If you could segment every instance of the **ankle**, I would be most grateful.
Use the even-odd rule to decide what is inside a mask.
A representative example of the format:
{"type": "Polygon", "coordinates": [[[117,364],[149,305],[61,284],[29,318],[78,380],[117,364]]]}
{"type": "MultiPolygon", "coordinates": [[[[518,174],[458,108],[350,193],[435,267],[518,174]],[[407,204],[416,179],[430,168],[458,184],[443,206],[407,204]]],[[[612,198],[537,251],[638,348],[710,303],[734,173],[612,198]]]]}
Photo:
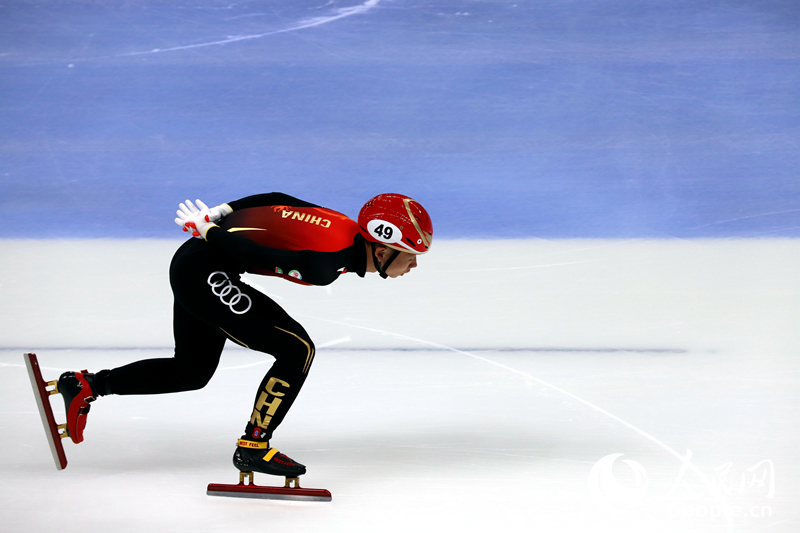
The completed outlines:
{"type": "Polygon", "coordinates": [[[267,432],[266,430],[251,423],[246,424],[245,432],[240,439],[251,441],[258,442],[268,442],[271,436],[271,432],[267,432]]]}
{"type": "Polygon", "coordinates": [[[110,370],[105,369],[93,374],[89,374],[87,377],[94,396],[97,397],[112,394],[110,383],[110,370]]]}
{"type": "Polygon", "coordinates": [[[255,441],[244,438],[242,438],[237,441],[237,446],[241,448],[254,449],[269,449],[269,441],[255,441]]]}

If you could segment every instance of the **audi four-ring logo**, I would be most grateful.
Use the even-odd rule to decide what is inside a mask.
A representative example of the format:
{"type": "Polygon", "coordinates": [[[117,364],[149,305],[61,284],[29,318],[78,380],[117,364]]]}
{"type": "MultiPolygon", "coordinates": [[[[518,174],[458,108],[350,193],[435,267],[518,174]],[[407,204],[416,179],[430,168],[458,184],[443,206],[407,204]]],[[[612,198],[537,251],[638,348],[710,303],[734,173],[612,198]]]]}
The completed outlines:
{"type": "Polygon", "coordinates": [[[206,282],[211,286],[213,294],[219,297],[223,304],[227,305],[234,314],[243,314],[250,310],[252,305],[252,301],[249,295],[242,293],[240,289],[232,283],[230,279],[225,272],[220,271],[216,271],[211,273],[206,282]],[[242,310],[243,305],[238,305],[246,299],[246,306],[242,310]]]}

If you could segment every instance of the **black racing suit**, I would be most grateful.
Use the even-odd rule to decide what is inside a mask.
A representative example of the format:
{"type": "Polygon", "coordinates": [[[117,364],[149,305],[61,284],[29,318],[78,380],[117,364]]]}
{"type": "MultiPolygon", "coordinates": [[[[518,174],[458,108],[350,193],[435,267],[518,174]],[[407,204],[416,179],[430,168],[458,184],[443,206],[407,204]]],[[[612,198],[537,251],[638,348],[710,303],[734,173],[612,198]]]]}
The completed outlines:
{"type": "Polygon", "coordinates": [[[328,285],[344,272],[354,272],[363,277],[366,269],[366,246],[354,222],[340,214],[280,193],[266,193],[228,203],[235,212],[207,232],[206,240],[190,239],[176,251],[170,270],[170,279],[174,297],[173,327],[175,342],[174,358],[141,360],[109,371],[106,383],[98,383],[98,388],[107,393],[124,395],[168,393],[200,389],[206,385],[216,370],[226,339],[245,347],[275,356],[275,362],[263,378],[256,395],[254,408],[245,430],[245,438],[252,440],[268,440],[285,415],[302,387],[315,354],[314,344],[303,327],[270,298],[240,281],[239,275],[244,272],[265,273],[312,285],[328,285]],[[225,222],[239,214],[267,212],[290,220],[291,209],[323,214],[317,218],[307,214],[307,220],[318,224],[296,223],[277,237],[291,238],[293,243],[290,250],[269,247],[255,242],[235,230],[258,230],[258,235],[267,235],[271,228],[225,228],[225,222]],[[347,242],[349,246],[330,249],[330,234],[322,231],[334,230],[337,243],[347,242]],[[267,211],[256,209],[275,205],[267,211]],[[323,215],[334,220],[333,226],[323,215]],[[302,246],[306,239],[311,246],[302,246]]]}

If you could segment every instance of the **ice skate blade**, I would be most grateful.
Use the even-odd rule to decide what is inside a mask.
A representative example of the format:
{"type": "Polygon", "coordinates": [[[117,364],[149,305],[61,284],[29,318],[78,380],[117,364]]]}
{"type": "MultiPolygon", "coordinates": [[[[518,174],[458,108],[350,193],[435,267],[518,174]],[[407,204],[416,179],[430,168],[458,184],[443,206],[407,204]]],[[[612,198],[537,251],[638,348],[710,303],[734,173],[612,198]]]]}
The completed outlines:
{"type": "Polygon", "coordinates": [[[209,484],[206,495],[214,496],[280,500],[297,501],[306,501],[327,502],[332,501],[332,496],[330,492],[324,489],[303,489],[253,486],[249,486],[214,484],[209,484]]]}
{"type": "Polygon", "coordinates": [[[253,472],[240,472],[240,483],[235,485],[223,484],[209,484],[207,488],[207,495],[216,496],[267,499],[301,501],[332,501],[332,495],[327,489],[314,489],[300,488],[298,478],[286,478],[285,487],[256,486],[253,481],[254,477],[253,472]],[[245,484],[244,479],[249,477],[249,484],[245,484]]]}
{"type": "Polygon", "coordinates": [[[55,420],[49,399],[51,395],[58,394],[57,382],[45,382],[42,377],[40,368],[35,354],[26,352],[23,356],[29,376],[40,415],[45,431],[50,449],[57,469],[62,471],[67,465],[67,460],[61,440],[67,436],[66,424],[58,425],[55,420]],[[53,386],[53,389],[48,389],[47,386],[53,386]]]}

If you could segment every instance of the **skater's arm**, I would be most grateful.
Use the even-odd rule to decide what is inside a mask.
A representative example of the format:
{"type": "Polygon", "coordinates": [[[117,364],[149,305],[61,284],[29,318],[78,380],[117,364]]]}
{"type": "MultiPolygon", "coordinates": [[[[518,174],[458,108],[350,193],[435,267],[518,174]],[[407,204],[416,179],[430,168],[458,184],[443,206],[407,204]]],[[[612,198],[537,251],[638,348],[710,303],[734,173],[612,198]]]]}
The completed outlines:
{"type": "Polygon", "coordinates": [[[236,265],[241,271],[250,272],[266,271],[289,273],[295,270],[302,275],[302,280],[313,285],[326,285],[334,281],[340,273],[341,267],[349,267],[353,253],[349,248],[333,252],[322,252],[310,250],[294,251],[277,249],[262,245],[213,225],[206,234],[206,238],[214,253],[225,257],[236,265]]]}
{"type": "Polygon", "coordinates": [[[293,197],[284,193],[273,192],[249,196],[232,202],[228,202],[228,205],[235,211],[247,208],[280,205],[295,207],[319,207],[319,206],[293,197]]]}
{"type": "Polygon", "coordinates": [[[277,267],[283,269],[292,265],[291,269],[297,269],[299,265],[305,262],[302,251],[296,251],[282,250],[261,245],[234,233],[229,232],[216,226],[207,231],[206,238],[214,252],[235,261],[245,268],[252,267],[271,270],[277,267]]]}

